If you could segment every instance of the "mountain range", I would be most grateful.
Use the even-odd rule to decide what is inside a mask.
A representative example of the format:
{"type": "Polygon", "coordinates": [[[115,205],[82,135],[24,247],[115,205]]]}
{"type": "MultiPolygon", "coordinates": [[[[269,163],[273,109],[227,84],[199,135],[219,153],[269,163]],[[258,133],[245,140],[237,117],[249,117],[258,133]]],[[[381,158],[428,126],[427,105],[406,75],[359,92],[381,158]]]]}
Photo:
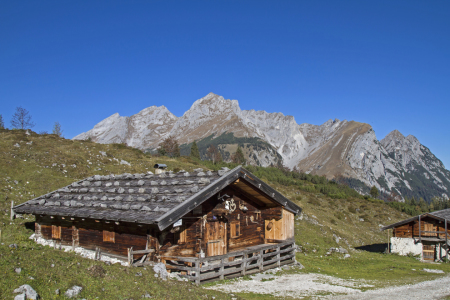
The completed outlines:
{"type": "Polygon", "coordinates": [[[164,106],[151,106],[130,117],[124,117],[116,113],[100,122],[90,130],[73,137],[80,140],[87,139],[100,143],[122,143],[147,151],[154,151],[164,139],[170,136],[176,138],[181,147],[182,154],[188,155],[191,143],[195,140],[199,146],[202,157],[205,158],[207,146],[214,145],[220,150],[224,159],[228,160],[240,144],[249,164],[264,166],[279,165],[309,173],[325,176],[329,179],[338,179],[343,180],[362,193],[368,193],[369,187],[376,186],[384,195],[397,194],[403,197],[421,197],[428,201],[433,197],[448,198],[450,186],[450,173],[439,159],[412,135],[405,137],[397,130],[391,131],[383,140],[378,140],[372,127],[368,124],[344,120],[330,120],[321,125],[298,124],[292,116],[287,116],[281,113],[268,113],[264,111],[241,110],[237,100],[228,100],[212,92],[194,102],[190,109],[180,117],[175,116],[164,106]]]}

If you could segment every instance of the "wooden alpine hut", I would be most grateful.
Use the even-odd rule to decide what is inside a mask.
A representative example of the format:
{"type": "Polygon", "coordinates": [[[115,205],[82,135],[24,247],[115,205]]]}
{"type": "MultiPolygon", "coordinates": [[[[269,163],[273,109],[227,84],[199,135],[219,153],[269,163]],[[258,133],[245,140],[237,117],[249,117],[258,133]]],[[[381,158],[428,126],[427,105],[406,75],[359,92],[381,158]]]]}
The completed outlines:
{"type": "Polygon", "coordinates": [[[450,235],[450,209],[446,209],[423,214],[383,227],[382,230],[392,229],[393,235],[390,239],[390,251],[402,255],[412,254],[420,256],[422,260],[434,261],[438,261],[444,258],[449,258],[448,253],[448,248],[450,235]]]}
{"type": "Polygon", "coordinates": [[[15,213],[36,215],[35,237],[61,245],[95,251],[96,257],[107,256],[126,261],[131,265],[143,265],[155,262],[164,262],[168,270],[176,270],[189,279],[198,283],[206,281],[240,276],[287,264],[295,263],[294,216],[300,213],[302,209],[240,165],[232,170],[225,168],[216,172],[197,169],[192,172],[181,171],[176,173],[163,171],[159,174],[148,174],[96,175],[72,184],[14,207],[15,213]]]}

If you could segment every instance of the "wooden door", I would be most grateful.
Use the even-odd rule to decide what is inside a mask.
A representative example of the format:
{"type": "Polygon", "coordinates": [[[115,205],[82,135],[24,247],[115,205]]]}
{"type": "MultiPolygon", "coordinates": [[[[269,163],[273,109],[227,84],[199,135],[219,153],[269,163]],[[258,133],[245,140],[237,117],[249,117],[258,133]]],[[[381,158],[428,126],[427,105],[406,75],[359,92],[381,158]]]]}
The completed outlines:
{"type": "Polygon", "coordinates": [[[222,255],[227,253],[227,224],[223,222],[218,221],[216,222],[206,222],[206,228],[207,256],[211,256],[222,255]]]}
{"type": "Polygon", "coordinates": [[[429,260],[434,261],[435,257],[435,246],[433,245],[423,245],[423,260],[429,260]]]}
{"type": "Polygon", "coordinates": [[[423,236],[436,236],[436,234],[430,232],[435,231],[436,231],[436,229],[434,225],[435,224],[429,223],[424,223],[424,229],[425,233],[423,233],[423,236]]]}

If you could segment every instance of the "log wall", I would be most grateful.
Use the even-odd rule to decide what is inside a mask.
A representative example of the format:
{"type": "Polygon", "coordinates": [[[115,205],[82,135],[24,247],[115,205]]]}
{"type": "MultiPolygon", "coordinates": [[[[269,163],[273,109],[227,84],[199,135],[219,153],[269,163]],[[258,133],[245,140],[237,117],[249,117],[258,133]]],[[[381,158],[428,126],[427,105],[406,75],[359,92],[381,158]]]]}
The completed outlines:
{"type": "Polygon", "coordinates": [[[52,225],[61,226],[61,244],[79,246],[92,250],[100,248],[103,253],[127,257],[129,248],[133,247],[134,251],[150,248],[157,249],[150,255],[150,260],[157,261],[159,256],[198,257],[200,252],[207,254],[208,242],[207,230],[224,230],[217,234],[209,234],[210,238],[224,235],[220,253],[227,253],[266,243],[265,242],[265,220],[279,220],[283,234],[273,238],[281,240],[293,237],[294,215],[281,207],[270,207],[233,187],[229,186],[221,191],[220,195],[229,195],[222,201],[215,195],[206,201],[200,206],[185,214],[182,219],[182,226],[178,228],[171,226],[162,232],[154,225],[141,225],[132,223],[98,220],[63,217],[36,216],[36,227],[44,239],[52,240],[52,225]],[[104,240],[104,231],[109,232],[104,240]],[[110,233],[114,233],[113,239],[110,233]]]}
{"type": "Polygon", "coordinates": [[[63,245],[73,245],[74,237],[76,241],[76,245],[91,250],[96,250],[96,248],[100,248],[102,252],[109,254],[117,255],[126,257],[128,248],[133,247],[134,250],[145,250],[147,245],[147,240],[149,240],[149,246],[156,245],[155,238],[150,233],[155,230],[154,226],[144,225],[146,226],[138,226],[138,224],[128,223],[121,223],[117,224],[113,222],[109,223],[89,219],[83,220],[74,218],[74,220],[58,217],[51,218],[47,216],[37,216],[36,221],[37,225],[40,229],[41,236],[45,239],[50,240],[55,240],[63,245]],[[114,232],[114,242],[105,242],[103,236],[103,230],[114,232]],[[55,239],[52,236],[52,226],[61,226],[61,239],[55,239]]]}
{"type": "MultiPolygon", "coordinates": [[[[445,232],[445,222],[437,220],[433,218],[427,217],[421,218],[420,227],[421,232],[422,230],[421,237],[445,238],[445,233],[436,233],[422,232],[425,231],[436,231],[445,232]]],[[[394,228],[393,231],[393,237],[399,237],[406,238],[419,237],[419,222],[420,221],[416,220],[411,222],[394,228]]],[[[447,231],[450,235],[450,226],[448,226],[447,231]]]]}

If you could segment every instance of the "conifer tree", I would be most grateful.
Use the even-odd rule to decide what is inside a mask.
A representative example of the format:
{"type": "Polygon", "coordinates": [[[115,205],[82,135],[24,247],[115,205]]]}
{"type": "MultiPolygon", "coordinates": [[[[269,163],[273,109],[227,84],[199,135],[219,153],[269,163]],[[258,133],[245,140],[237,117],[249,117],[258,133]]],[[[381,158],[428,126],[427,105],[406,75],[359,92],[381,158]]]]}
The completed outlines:
{"type": "Polygon", "coordinates": [[[246,161],[242,150],[239,144],[236,152],[232,157],[232,161],[235,163],[241,164],[245,164],[246,161]]]}
{"type": "Polygon", "coordinates": [[[0,129],[5,129],[4,125],[4,121],[2,116],[0,113],[0,129]]]}
{"type": "Polygon", "coordinates": [[[377,188],[375,186],[372,186],[371,190],[370,188],[370,194],[372,197],[373,198],[377,198],[379,196],[379,192],[377,188]]]}
{"type": "Polygon", "coordinates": [[[200,160],[200,154],[199,149],[197,145],[195,140],[194,140],[191,147],[190,156],[191,158],[195,158],[200,160]]]}

